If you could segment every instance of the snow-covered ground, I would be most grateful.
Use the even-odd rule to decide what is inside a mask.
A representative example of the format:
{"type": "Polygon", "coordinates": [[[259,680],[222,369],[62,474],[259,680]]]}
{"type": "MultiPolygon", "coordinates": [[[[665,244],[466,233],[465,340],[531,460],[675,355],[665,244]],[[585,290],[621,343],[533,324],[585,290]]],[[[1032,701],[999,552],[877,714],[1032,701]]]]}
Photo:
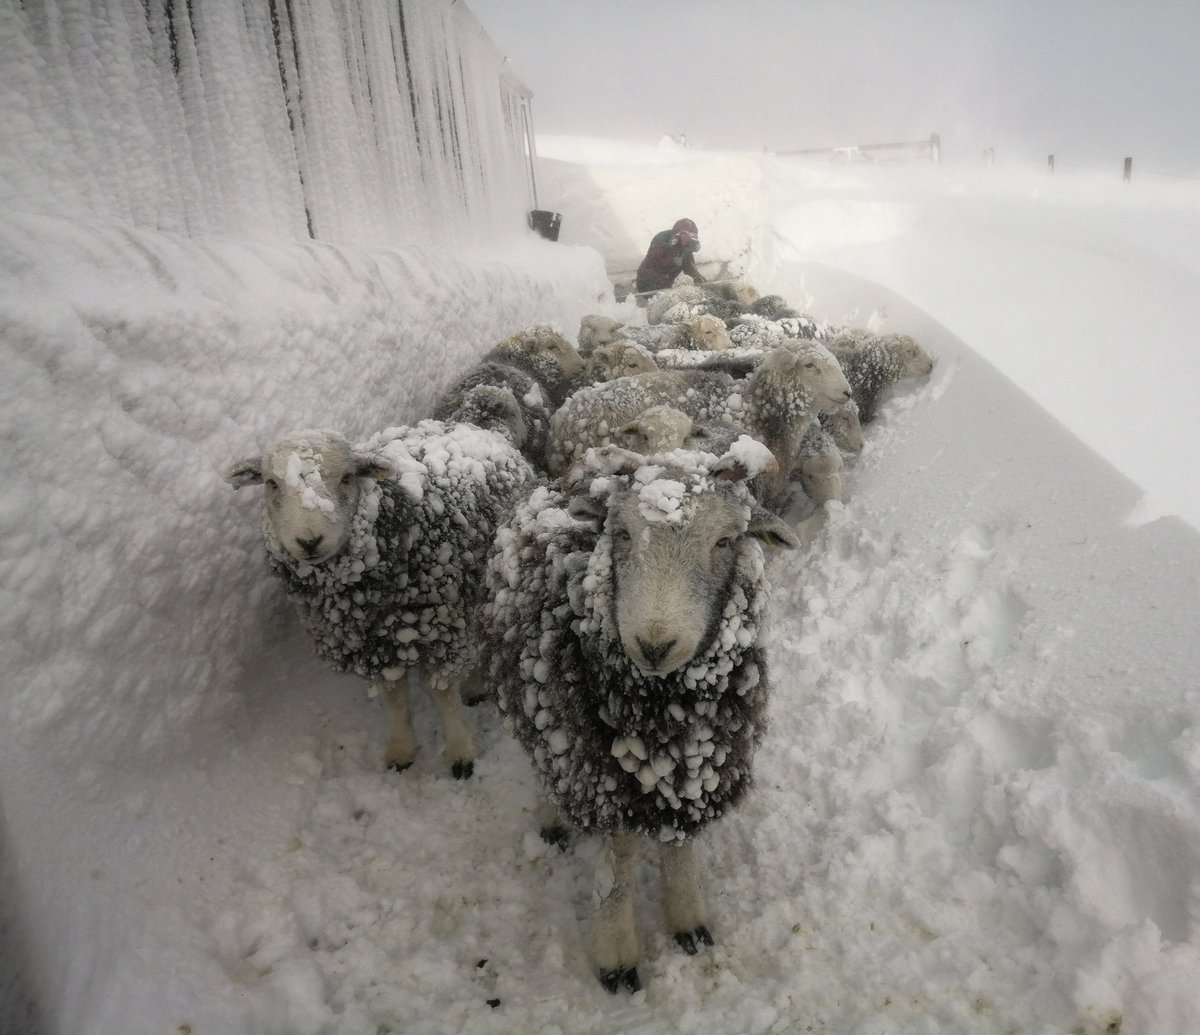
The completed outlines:
{"type": "MultiPolygon", "coordinates": [[[[519,238],[471,253],[197,238],[61,214],[0,211],[1,430],[4,438],[2,601],[4,688],[0,744],[0,929],[10,1027],[72,1035],[527,1032],[1192,1033],[1200,1004],[1200,508],[1187,452],[1197,442],[1195,347],[1200,184],[1049,179],[1016,169],[804,165],[760,154],[718,154],[541,139],[541,205],[564,213],[561,244],[519,238]],[[572,331],[586,311],[637,318],[635,306],[598,300],[610,271],[636,259],[650,234],[686,214],[699,222],[705,251],[823,318],[912,333],[939,357],[933,376],[887,404],[848,474],[849,497],[808,550],[772,555],[774,701],[752,797],[705,836],[701,851],[718,945],[694,958],[680,953],[656,922],[657,884],[643,883],[644,992],[612,997],[593,978],[578,923],[589,909],[588,843],[561,853],[536,836],[531,768],[486,704],[474,711],[485,752],[468,784],[449,780],[433,750],[405,774],[384,773],[382,715],[355,680],[322,672],[265,571],[255,500],[222,484],[219,469],[292,427],[332,424],[355,436],[426,412],[442,386],[507,331],[543,319],[572,331]]],[[[436,744],[434,715],[418,702],[418,732],[436,744]]]]}

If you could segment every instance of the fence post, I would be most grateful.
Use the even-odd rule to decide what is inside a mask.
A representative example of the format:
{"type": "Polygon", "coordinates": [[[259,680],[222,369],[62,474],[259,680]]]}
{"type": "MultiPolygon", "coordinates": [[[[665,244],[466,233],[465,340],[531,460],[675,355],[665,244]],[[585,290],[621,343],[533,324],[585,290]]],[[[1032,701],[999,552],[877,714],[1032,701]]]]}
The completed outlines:
{"type": "Polygon", "coordinates": [[[986,165],[990,167],[994,162],[994,148],[988,147],[983,152],[983,158],[986,165]]]}
{"type": "Polygon", "coordinates": [[[1125,182],[1131,182],[1132,168],[1132,162],[1133,160],[1131,156],[1124,157],[1124,167],[1123,178],[1125,182]]]}
{"type": "Polygon", "coordinates": [[[941,148],[940,135],[934,132],[930,137],[930,143],[931,157],[934,164],[940,164],[941,148]]]}
{"type": "Polygon", "coordinates": [[[1053,154],[1048,155],[1048,169],[1050,173],[1053,173],[1054,171],[1055,158],[1053,154]]]}

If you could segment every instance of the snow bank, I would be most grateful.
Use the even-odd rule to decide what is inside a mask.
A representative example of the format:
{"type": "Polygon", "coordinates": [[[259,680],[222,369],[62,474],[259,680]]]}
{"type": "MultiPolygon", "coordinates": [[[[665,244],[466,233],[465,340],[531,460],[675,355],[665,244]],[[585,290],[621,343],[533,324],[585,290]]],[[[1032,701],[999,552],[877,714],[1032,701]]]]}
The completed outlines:
{"type": "Polygon", "coordinates": [[[499,253],[443,253],[414,249],[366,252],[316,244],[297,245],[187,239],[134,227],[12,215],[0,223],[7,289],[0,315],[8,376],[0,387],[6,492],[0,530],[10,548],[0,620],[10,691],[2,704],[11,730],[51,730],[54,749],[68,756],[109,759],[178,749],[177,738],[195,734],[197,720],[221,716],[232,704],[238,673],[264,637],[278,592],[267,580],[254,501],[234,496],[218,477],[223,466],[300,427],[332,427],[357,440],[390,425],[426,416],[445,387],[498,340],[536,320],[573,328],[604,282],[595,254],[530,240],[499,253]]]}

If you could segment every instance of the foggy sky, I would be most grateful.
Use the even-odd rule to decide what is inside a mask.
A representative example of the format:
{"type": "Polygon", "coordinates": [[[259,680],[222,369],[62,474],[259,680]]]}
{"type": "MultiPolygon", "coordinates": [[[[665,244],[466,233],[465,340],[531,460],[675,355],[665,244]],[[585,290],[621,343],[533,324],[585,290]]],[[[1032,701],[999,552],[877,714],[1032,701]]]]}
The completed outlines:
{"type": "Polygon", "coordinates": [[[534,93],[534,119],[538,133],[571,133],[655,142],[663,133],[683,133],[697,147],[780,150],[926,138],[937,131],[947,158],[977,158],[984,147],[995,147],[997,159],[1040,160],[1055,152],[1057,167],[1116,167],[1130,154],[1137,170],[1200,175],[1200,0],[724,0],[465,0],[468,6],[534,93]]]}

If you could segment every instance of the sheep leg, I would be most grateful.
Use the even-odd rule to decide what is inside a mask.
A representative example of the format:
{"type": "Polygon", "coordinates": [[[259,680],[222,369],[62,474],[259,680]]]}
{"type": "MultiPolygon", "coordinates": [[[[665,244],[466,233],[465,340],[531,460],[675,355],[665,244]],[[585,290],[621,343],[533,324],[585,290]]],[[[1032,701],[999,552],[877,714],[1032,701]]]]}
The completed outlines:
{"type": "Polygon", "coordinates": [[[384,679],[375,684],[374,690],[381,692],[390,716],[390,727],[385,759],[387,769],[400,772],[410,767],[416,757],[418,746],[411,720],[409,702],[409,686],[403,670],[396,670],[396,675],[385,675],[384,679]]]}
{"type": "Polygon", "coordinates": [[[472,733],[466,720],[462,698],[457,680],[449,676],[441,668],[428,673],[429,693],[438,711],[445,744],[445,757],[456,779],[467,779],[473,774],[477,750],[472,733]]]}
{"type": "Polygon", "coordinates": [[[668,928],[681,948],[690,955],[695,955],[700,944],[712,946],[714,941],[707,925],[707,913],[700,890],[696,872],[694,843],[690,840],[677,844],[663,844],[659,847],[664,889],[664,907],[668,928]]]}
{"type": "Polygon", "coordinates": [[[464,703],[467,707],[474,707],[488,699],[489,694],[484,678],[484,666],[475,666],[464,680],[461,687],[461,696],[464,703]]]}
{"type": "Polygon", "coordinates": [[[538,799],[534,812],[542,840],[565,851],[569,845],[570,831],[564,823],[557,809],[545,798],[539,794],[538,799]]]}
{"type": "Polygon", "coordinates": [[[597,856],[593,885],[593,894],[597,909],[593,919],[592,956],[599,968],[601,983],[611,992],[617,992],[622,987],[632,992],[639,990],[641,986],[636,967],[639,951],[633,915],[634,895],[634,868],[637,852],[636,836],[628,833],[619,833],[604,838],[597,856]]]}

